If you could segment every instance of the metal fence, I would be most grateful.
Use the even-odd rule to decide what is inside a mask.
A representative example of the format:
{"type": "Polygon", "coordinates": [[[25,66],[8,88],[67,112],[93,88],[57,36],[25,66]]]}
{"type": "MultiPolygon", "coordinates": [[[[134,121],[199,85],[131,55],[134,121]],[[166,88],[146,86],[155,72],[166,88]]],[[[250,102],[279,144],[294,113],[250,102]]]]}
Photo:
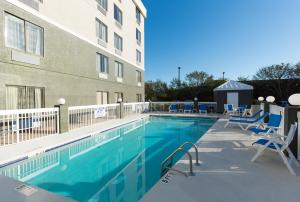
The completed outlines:
{"type": "MultiPolygon", "coordinates": [[[[171,104],[175,104],[177,106],[178,112],[183,112],[184,110],[184,106],[188,104],[193,105],[194,112],[196,111],[196,107],[194,106],[194,102],[151,102],[150,105],[150,111],[153,112],[169,112],[169,108],[171,104]]],[[[215,102],[198,102],[198,105],[203,104],[207,106],[207,111],[210,113],[216,113],[217,103],[215,102]]]]}
{"type": "Polygon", "coordinates": [[[135,103],[124,103],[124,117],[136,114],[141,114],[141,113],[149,111],[149,102],[139,102],[135,103]]]}
{"type": "Polygon", "coordinates": [[[81,106],[69,107],[68,110],[69,126],[69,130],[73,130],[79,128],[88,126],[105,121],[110,119],[114,119],[118,118],[118,112],[119,104],[108,104],[104,105],[99,105],[81,106]]]}
{"type": "Polygon", "coordinates": [[[59,130],[59,112],[58,108],[44,108],[40,109],[31,109],[9,110],[0,110],[0,146],[12,144],[45,136],[56,134],[58,134],[59,130]]]}

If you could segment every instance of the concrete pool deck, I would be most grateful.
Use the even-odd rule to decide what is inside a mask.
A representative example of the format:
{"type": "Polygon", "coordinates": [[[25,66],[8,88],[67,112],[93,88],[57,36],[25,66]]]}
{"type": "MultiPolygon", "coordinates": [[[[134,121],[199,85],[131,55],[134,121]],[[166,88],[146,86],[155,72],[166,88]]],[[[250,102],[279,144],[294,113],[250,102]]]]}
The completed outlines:
{"type": "MultiPolygon", "coordinates": [[[[169,170],[169,175],[162,178],[142,199],[143,202],[178,202],[194,202],[198,201],[209,202],[251,202],[249,201],[262,202],[268,201],[277,202],[294,202],[300,200],[300,168],[293,165],[297,176],[291,175],[283,163],[279,155],[274,152],[267,152],[253,164],[250,160],[256,152],[256,148],[251,145],[253,141],[247,133],[236,128],[230,128],[224,129],[225,119],[219,119],[205,135],[200,140],[197,145],[198,147],[201,166],[193,166],[195,175],[187,177],[169,170]]],[[[173,167],[184,171],[188,171],[188,158],[185,156],[173,167]]],[[[190,151],[194,159],[195,152],[192,147],[190,151]]]]}

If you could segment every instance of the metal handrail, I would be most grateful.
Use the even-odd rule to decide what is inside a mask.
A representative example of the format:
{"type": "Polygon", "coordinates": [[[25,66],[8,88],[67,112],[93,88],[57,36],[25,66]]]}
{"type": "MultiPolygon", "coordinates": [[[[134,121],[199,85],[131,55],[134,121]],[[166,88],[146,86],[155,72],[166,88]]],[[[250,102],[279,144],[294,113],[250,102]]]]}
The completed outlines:
{"type": "MultiPolygon", "coordinates": [[[[193,170],[192,157],[190,153],[183,148],[181,147],[179,147],[161,163],[161,175],[165,174],[163,172],[163,171],[165,163],[169,161],[169,160],[173,160],[174,156],[179,152],[183,152],[187,154],[189,158],[189,171],[190,169],[189,173],[191,176],[194,175],[193,170]]],[[[169,167],[165,167],[169,170],[173,170],[180,173],[185,174],[183,175],[188,176],[188,174],[184,172],[174,169],[168,166],[169,167]]]]}
{"type": "Polygon", "coordinates": [[[198,155],[198,151],[197,147],[194,143],[190,142],[186,142],[184,143],[179,147],[184,148],[184,146],[189,144],[190,145],[193,147],[194,147],[196,154],[196,165],[200,166],[198,165],[200,165],[198,155]]]}

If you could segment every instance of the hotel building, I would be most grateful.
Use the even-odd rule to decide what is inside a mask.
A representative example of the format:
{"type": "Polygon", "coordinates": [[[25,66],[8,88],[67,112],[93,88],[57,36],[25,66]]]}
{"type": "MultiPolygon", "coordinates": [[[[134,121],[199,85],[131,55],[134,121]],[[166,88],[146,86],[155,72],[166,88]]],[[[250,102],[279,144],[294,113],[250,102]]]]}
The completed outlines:
{"type": "Polygon", "coordinates": [[[32,108],[53,107],[59,98],[65,98],[67,106],[115,103],[120,97],[125,102],[135,102],[144,101],[144,22],[147,12],[141,0],[0,0],[0,100],[0,109],[13,109],[32,108]]]}

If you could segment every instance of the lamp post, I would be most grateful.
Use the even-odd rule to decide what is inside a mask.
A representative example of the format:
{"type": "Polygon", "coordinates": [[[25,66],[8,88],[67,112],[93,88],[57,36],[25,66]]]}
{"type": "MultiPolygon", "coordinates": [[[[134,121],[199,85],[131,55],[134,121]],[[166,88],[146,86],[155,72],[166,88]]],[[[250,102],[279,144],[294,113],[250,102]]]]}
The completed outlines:
{"type": "Polygon", "coordinates": [[[199,112],[198,102],[198,98],[196,96],[194,99],[194,108],[197,113],[199,112]]]}
{"type": "Polygon", "coordinates": [[[180,79],[181,73],[180,71],[181,69],[180,65],[178,68],[178,87],[182,86],[181,85],[181,77],[180,79]]]}
{"type": "Polygon", "coordinates": [[[119,118],[122,119],[123,107],[123,102],[122,98],[118,98],[117,102],[119,103],[119,118]]]}
{"type": "Polygon", "coordinates": [[[258,97],[258,101],[261,102],[265,101],[264,100],[264,97],[258,97]]]}
{"type": "Polygon", "coordinates": [[[67,119],[65,120],[64,121],[65,116],[64,118],[62,111],[62,106],[65,105],[66,101],[65,98],[60,98],[57,100],[57,104],[53,107],[57,107],[59,112],[58,113],[59,117],[58,118],[57,129],[59,133],[66,132],[67,128],[67,126],[65,126],[65,124],[66,120],[69,120],[67,119]]]}
{"type": "Polygon", "coordinates": [[[300,106],[300,93],[296,94],[294,94],[290,96],[288,100],[291,105],[296,106],[300,106]]]}
{"type": "Polygon", "coordinates": [[[273,96],[268,96],[266,99],[267,102],[270,103],[274,103],[275,99],[275,97],[273,96]]]}

